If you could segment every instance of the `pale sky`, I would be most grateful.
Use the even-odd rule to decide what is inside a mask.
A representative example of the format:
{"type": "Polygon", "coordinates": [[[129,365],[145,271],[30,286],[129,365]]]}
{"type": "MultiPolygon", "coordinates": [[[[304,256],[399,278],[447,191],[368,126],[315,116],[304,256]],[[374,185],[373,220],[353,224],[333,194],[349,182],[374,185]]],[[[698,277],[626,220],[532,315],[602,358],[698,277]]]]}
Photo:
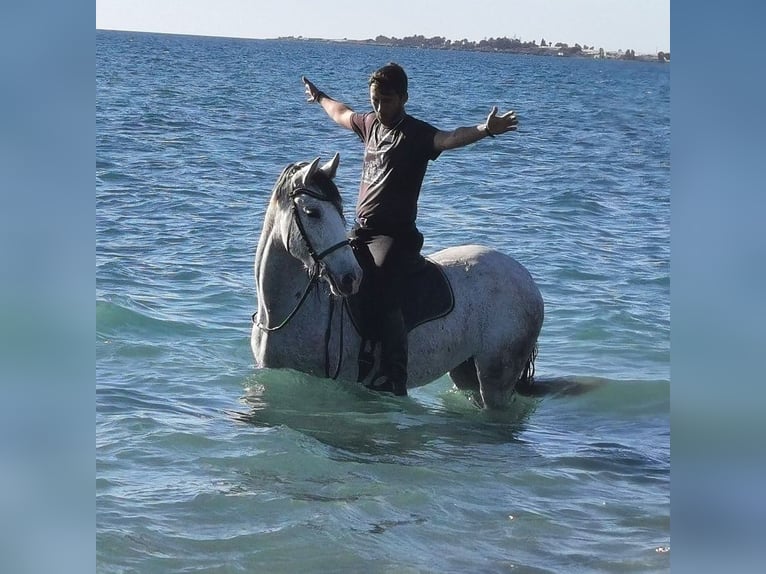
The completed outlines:
{"type": "Polygon", "coordinates": [[[427,37],[440,36],[453,40],[467,39],[473,41],[494,37],[517,38],[524,41],[577,43],[611,51],[633,49],[639,54],[653,54],[659,51],[670,52],[670,0],[380,0],[371,2],[358,0],[96,0],[96,28],[243,38],[274,38],[282,36],[297,36],[333,39],[364,39],[382,35],[399,38],[420,34],[427,37]]]}

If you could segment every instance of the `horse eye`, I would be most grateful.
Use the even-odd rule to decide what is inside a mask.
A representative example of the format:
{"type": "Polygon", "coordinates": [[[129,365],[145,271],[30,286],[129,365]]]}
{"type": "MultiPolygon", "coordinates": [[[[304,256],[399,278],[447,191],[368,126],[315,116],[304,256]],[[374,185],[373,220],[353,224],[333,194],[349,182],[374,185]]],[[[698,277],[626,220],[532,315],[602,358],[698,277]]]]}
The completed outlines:
{"type": "Polygon", "coordinates": [[[318,209],[314,208],[310,208],[306,207],[308,208],[304,208],[304,211],[309,218],[316,219],[320,219],[321,217],[321,211],[318,209]]]}

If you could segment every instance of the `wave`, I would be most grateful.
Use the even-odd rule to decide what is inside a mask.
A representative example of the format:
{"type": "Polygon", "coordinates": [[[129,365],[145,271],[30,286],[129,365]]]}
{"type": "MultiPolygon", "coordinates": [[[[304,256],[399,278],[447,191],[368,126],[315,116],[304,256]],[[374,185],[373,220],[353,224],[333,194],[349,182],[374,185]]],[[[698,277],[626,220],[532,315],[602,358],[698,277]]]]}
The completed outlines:
{"type": "Polygon", "coordinates": [[[170,318],[135,301],[126,300],[121,304],[113,301],[97,300],[96,305],[96,332],[99,337],[106,338],[117,336],[123,338],[127,335],[134,336],[138,334],[161,336],[190,336],[197,335],[201,332],[198,327],[189,323],[170,318]]]}

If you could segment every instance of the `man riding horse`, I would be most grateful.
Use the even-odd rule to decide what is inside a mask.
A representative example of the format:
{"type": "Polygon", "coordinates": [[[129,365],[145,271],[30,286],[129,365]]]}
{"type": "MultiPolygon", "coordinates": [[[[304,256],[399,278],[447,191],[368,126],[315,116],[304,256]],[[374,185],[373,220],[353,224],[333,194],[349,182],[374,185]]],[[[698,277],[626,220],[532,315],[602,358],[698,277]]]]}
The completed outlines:
{"type": "Polygon", "coordinates": [[[330,118],[341,126],[354,131],[365,144],[364,162],[356,210],[356,223],[352,235],[358,246],[366,246],[367,254],[374,263],[374,281],[376,297],[383,311],[381,315],[381,365],[371,388],[400,395],[407,395],[407,367],[408,359],[407,332],[402,313],[402,293],[404,280],[422,261],[423,236],[416,227],[417,203],[429,160],[435,160],[442,151],[466,146],[479,140],[518,129],[518,120],[513,110],[497,116],[497,107],[493,107],[483,124],[443,131],[406,113],[404,107],[408,99],[407,74],[397,63],[389,63],[374,72],[369,79],[369,94],[373,112],[357,113],[345,104],[330,97],[303,76],[308,102],[318,102],[330,118]]]}

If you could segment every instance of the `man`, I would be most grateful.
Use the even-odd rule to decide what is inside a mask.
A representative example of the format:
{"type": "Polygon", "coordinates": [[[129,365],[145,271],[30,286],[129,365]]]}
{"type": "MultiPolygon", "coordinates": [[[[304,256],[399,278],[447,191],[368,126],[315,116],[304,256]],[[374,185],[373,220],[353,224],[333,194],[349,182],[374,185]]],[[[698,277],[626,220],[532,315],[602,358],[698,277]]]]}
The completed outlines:
{"type": "Polygon", "coordinates": [[[330,118],[341,126],[354,131],[365,144],[363,169],[356,210],[356,225],[353,232],[355,240],[366,245],[375,265],[375,290],[384,313],[381,318],[381,369],[374,377],[372,389],[406,396],[407,370],[407,334],[401,310],[401,299],[404,279],[421,261],[422,235],[416,227],[417,203],[428,162],[437,158],[442,151],[466,146],[486,137],[492,137],[518,128],[518,120],[513,110],[497,116],[497,107],[493,107],[484,123],[445,132],[406,113],[404,107],[408,99],[408,81],[404,69],[396,63],[389,63],[373,73],[368,82],[372,112],[358,114],[345,104],[330,97],[303,76],[308,102],[318,102],[330,118]]]}

